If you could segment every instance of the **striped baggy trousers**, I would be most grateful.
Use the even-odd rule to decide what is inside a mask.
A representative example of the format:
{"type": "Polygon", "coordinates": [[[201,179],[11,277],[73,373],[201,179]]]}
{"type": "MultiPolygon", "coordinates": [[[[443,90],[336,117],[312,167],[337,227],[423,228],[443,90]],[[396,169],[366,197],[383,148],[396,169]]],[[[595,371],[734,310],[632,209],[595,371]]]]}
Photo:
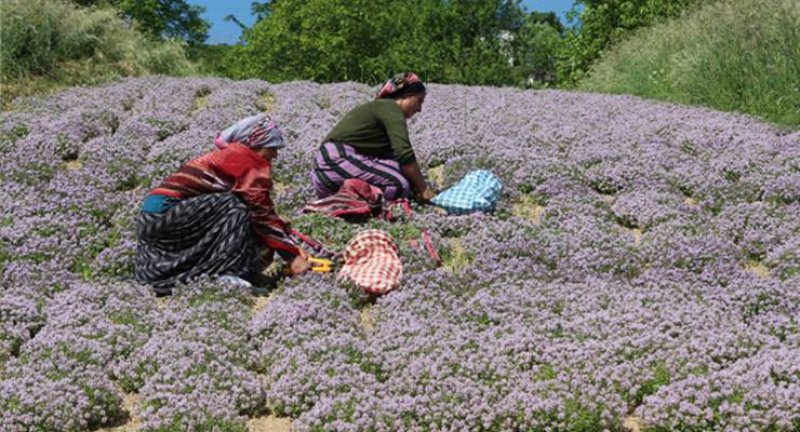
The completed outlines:
{"type": "Polygon", "coordinates": [[[399,163],[392,159],[382,159],[359,154],[353,147],[345,144],[328,142],[322,145],[316,153],[313,167],[311,173],[312,184],[314,185],[318,198],[324,198],[337,192],[344,181],[350,178],[357,178],[379,188],[383,191],[385,199],[390,201],[410,196],[411,187],[407,179],[403,176],[399,163]]]}
{"type": "Polygon", "coordinates": [[[176,282],[184,283],[203,275],[220,275],[224,274],[246,277],[263,269],[263,251],[257,240],[249,218],[250,212],[245,203],[235,194],[229,192],[208,194],[182,200],[162,213],[140,212],[137,222],[138,239],[135,274],[136,281],[152,285],[157,294],[169,294],[176,282]]]}

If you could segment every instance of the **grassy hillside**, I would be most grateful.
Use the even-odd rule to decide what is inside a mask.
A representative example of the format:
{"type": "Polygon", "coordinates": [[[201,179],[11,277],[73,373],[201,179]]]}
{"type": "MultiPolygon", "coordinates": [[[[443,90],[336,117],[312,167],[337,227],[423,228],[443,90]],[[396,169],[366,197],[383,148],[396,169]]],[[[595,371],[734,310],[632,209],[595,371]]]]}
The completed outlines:
{"type": "Polygon", "coordinates": [[[726,111],[737,111],[761,117],[774,122],[800,127],[800,3],[795,0],[777,0],[766,2],[755,0],[722,0],[706,6],[687,16],[643,30],[629,40],[619,45],[595,65],[589,76],[578,85],[580,89],[612,93],[625,93],[681,103],[703,105],[726,111]]]}
{"type": "Polygon", "coordinates": [[[4,107],[16,96],[45,92],[70,86],[105,82],[120,76],[152,74],[186,75],[193,72],[194,67],[187,59],[183,48],[179,42],[157,42],[149,39],[117,15],[113,9],[103,8],[81,8],[67,2],[55,0],[0,0],[0,40],[0,77],[2,81],[2,102],[4,107]]]}

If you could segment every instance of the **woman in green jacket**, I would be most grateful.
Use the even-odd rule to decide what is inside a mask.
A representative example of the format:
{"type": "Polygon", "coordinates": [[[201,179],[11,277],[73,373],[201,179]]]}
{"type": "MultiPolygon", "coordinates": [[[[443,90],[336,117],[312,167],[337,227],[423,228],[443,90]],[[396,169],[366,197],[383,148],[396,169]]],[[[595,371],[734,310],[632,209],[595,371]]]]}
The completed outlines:
{"type": "Polygon", "coordinates": [[[395,76],[382,85],[375,100],[357,107],[348,113],[325,138],[316,155],[311,175],[318,197],[323,198],[335,193],[346,179],[357,178],[381,189],[386,199],[391,200],[412,196],[420,202],[428,202],[435,196],[422,175],[409,139],[406,120],[421,111],[426,95],[426,88],[415,73],[407,72],[395,76]]]}

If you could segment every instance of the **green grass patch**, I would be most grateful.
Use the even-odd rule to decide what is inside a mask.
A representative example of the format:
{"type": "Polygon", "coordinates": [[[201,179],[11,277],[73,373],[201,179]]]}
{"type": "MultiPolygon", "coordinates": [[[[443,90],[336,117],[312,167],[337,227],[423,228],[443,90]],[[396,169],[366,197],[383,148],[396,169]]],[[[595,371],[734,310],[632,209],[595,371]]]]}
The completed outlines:
{"type": "Polygon", "coordinates": [[[608,53],[593,67],[589,76],[578,84],[580,89],[600,92],[630,94],[684,104],[701,105],[724,111],[735,111],[757,116],[772,122],[793,127],[800,126],[800,25],[800,4],[795,0],[778,0],[767,2],[752,0],[721,0],[709,4],[683,17],[643,29],[608,53]]]}
{"type": "Polygon", "coordinates": [[[4,110],[13,108],[12,101],[18,97],[52,93],[75,85],[95,85],[110,82],[120,77],[153,74],[184,76],[194,72],[196,67],[187,59],[183,43],[178,41],[155,41],[136,30],[135,26],[119,17],[114,9],[107,7],[82,8],[71,2],[52,0],[2,0],[2,13],[0,19],[0,75],[3,85],[0,101],[4,110]]]}

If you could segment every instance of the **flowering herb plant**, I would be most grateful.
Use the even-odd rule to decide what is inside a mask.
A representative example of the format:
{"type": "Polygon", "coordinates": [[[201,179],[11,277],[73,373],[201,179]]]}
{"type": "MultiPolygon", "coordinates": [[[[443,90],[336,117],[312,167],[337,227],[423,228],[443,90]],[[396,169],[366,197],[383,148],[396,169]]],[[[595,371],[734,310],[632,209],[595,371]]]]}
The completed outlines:
{"type": "Polygon", "coordinates": [[[273,197],[281,214],[303,232],[337,249],[364,226],[297,212],[314,195],[308,178],[314,151],[330,128],[350,109],[372,98],[373,89],[357,83],[321,84],[154,77],[131,79],[98,88],[75,88],[52,97],[20,100],[0,121],[0,430],[79,431],[138,418],[141,431],[245,430],[248,418],[269,414],[291,417],[299,431],[349,430],[620,431],[632,416],[646,431],[800,430],[800,265],[800,132],[783,131],[748,117],[619,96],[429,84],[425,111],[408,122],[415,151],[434,185],[447,188],[472,169],[489,169],[503,181],[504,192],[495,213],[448,217],[430,207],[416,207],[413,217],[392,223],[372,221],[366,227],[389,230],[399,242],[406,268],[401,288],[371,303],[336,285],[334,275],[310,274],[280,282],[264,304],[246,291],[209,279],[178,287],[172,297],[164,300],[132,282],[136,240],[135,219],[144,195],[187,159],[213,149],[214,134],[241,118],[267,110],[284,131],[288,144],[276,161],[273,197]],[[424,230],[430,231],[445,262],[439,268],[407,244],[424,230]],[[139,393],[133,408],[122,403],[129,393],[139,393]]]}

